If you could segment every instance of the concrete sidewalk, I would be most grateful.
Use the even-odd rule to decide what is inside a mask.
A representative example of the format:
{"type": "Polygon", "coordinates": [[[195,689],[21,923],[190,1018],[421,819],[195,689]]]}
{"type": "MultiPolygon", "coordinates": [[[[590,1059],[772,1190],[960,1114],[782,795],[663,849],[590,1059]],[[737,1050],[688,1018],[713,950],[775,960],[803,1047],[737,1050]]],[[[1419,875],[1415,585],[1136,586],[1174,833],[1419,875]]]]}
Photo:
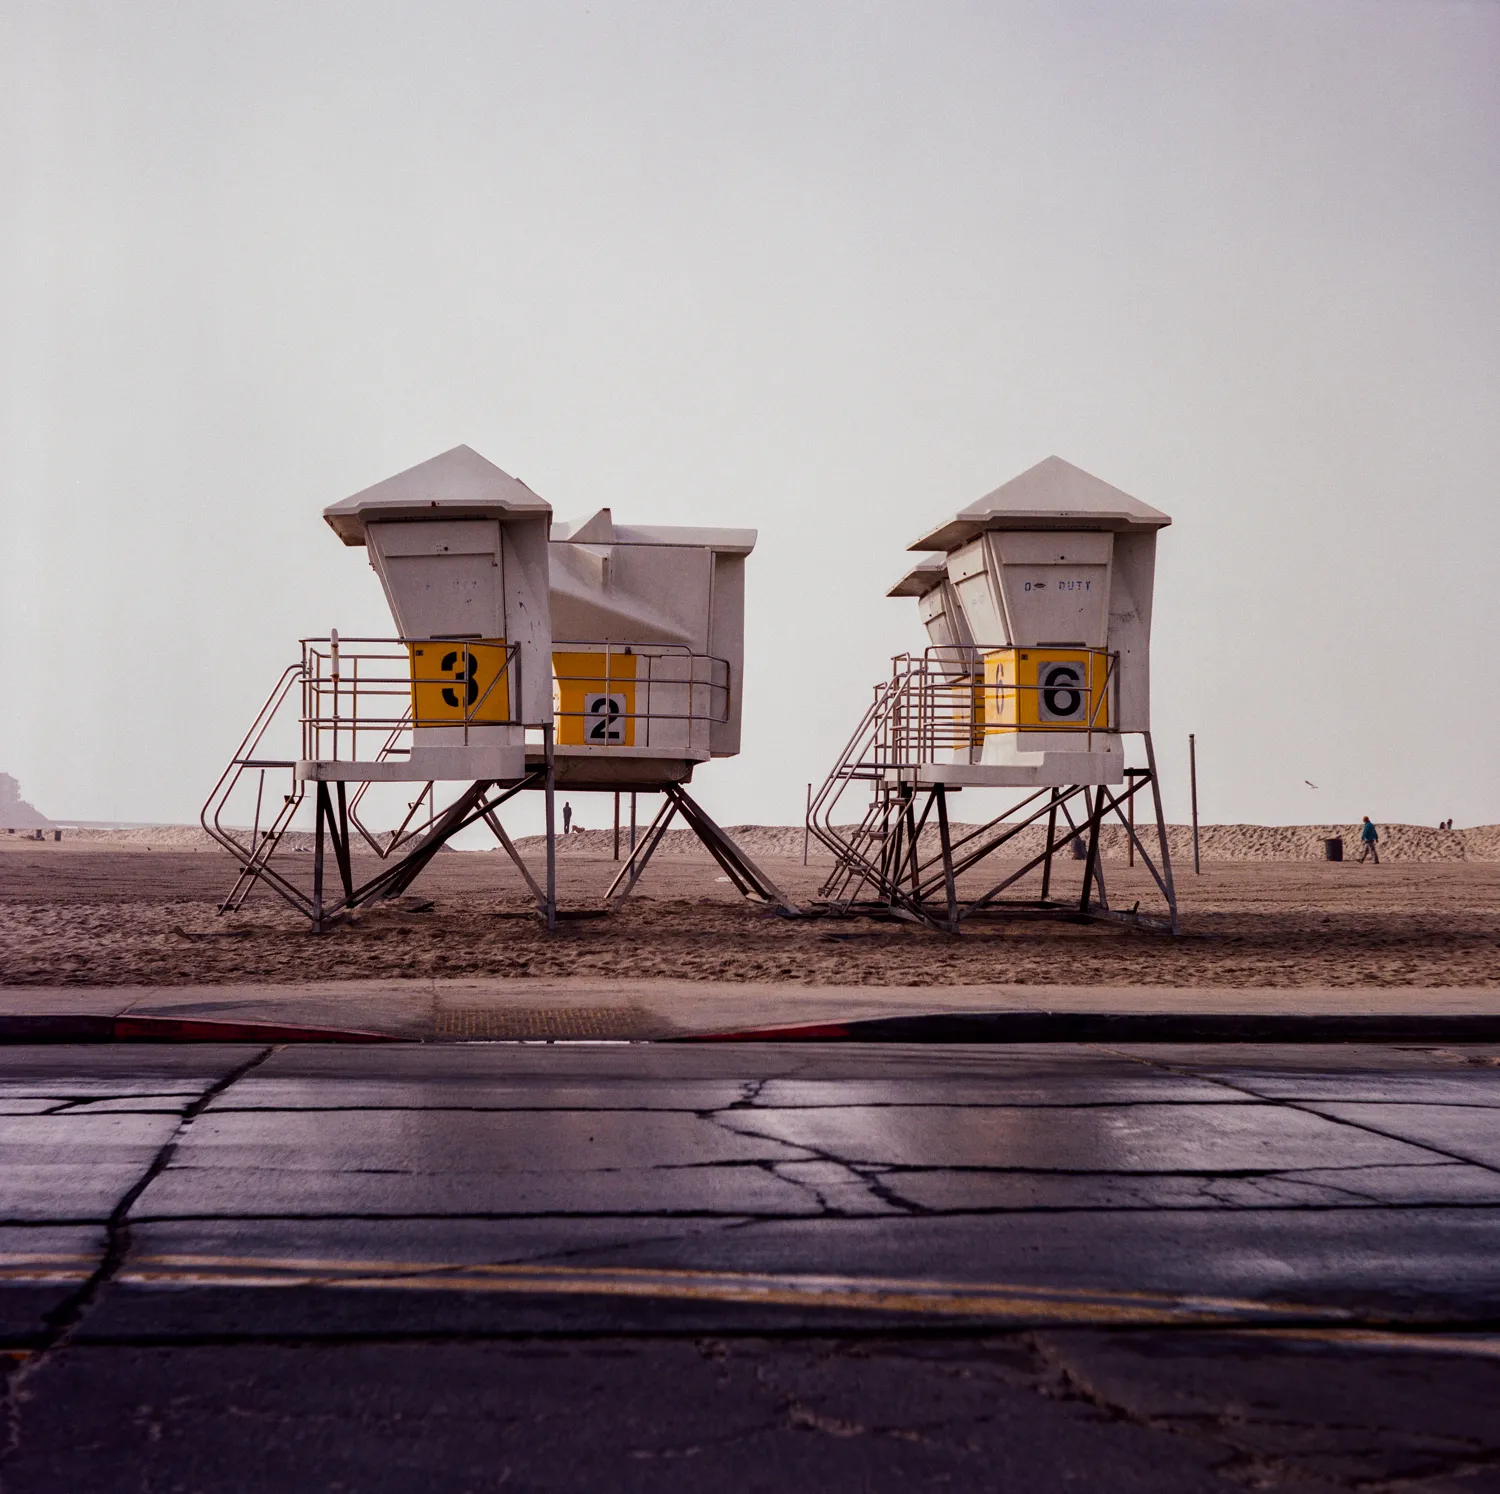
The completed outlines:
{"type": "MultiPolygon", "coordinates": [[[[0,987],[0,1025],[21,1039],[21,1018],[173,1019],[182,1022],[241,1022],[360,1031],[422,1041],[521,1039],[651,1040],[802,1024],[843,1023],[944,1013],[1089,1014],[1266,1019],[1265,1030],[1246,1035],[1275,1041],[1275,1018],[1361,1018],[1434,1019],[1433,1040],[1460,1041],[1446,1018],[1487,1019],[1500,1027],[1500,987],[1092,987],[1045,985],[846,986],[634,980],[424,979],[167,987],[0,987]]],[[[1474,1040],[1497,1040],[1478,1032],[1474,1040]]]]}

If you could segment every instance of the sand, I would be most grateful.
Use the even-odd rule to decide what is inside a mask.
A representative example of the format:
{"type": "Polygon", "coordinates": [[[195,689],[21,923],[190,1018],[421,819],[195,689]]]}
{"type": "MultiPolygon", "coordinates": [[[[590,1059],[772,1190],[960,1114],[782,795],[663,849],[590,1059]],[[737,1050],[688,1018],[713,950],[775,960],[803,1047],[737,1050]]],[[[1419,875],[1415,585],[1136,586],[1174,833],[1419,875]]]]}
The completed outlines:
{"type": "MultiPolygon", "coordinates": [[[[1358,825],[1269,826],[1230,824],[1200,827],[1200,854],[1202,861],[1323,861],[1325,838],[1341,837],[1350,858],[1358,851],[1358,825]]],[[[1500,824],[1441,832],[1433,827],[1397,824],[1380,827],[1382,860],[1428,862],[1478,861],[1500,863],[1500,824]]],[[[62,845],[70,849],[171,850],[224,854],[221,847],[198,826],[171,826],[64,830],[62,845]]],[[[803,827],[746,825],[725,827],[752,857],[786,858],[800,864],[804,840],[803,827]]],[[[614,847],[612,830],[577,830],[558,839],[559,854],[569,857],[610,857],[614,847]]],[[[1192,856],[1191,828],[1185,825],[1168,826],[1170,852],[1176,861],[1186,863],[1192,856]]],[[[669,829],[661,849],[670,855],[696,851],[696,838],[686,829],[669,829]]],[[[1125,858],[1126,838],[1120,826],[1104,827],[1103,851],[1108,860],[1125,858]]],[[[1036,826],[1021,832],[1013,843],[1017,857],[1030,857],[1042,848],[1042,831],[1036,826]]],[[[293,832],[283,839],[284,848],[310,852],[313,838],[309,832],[293,832]]],[[[809,838],[809,859],[827,864],[832,856],[815,838],[809,838]]],[[[542,837],[529,837],[518,843],[528,855],[541,855],[542,837]]],[[[923,846],[937,847],[934,830],[923,831],[923,846]]],[[[25,838],[0,835],[0,850],[25,838]]],[[[958,838],[973,827],[955,822],[951,832],[958,838]]],[[[637,834],[644,836],[647,825],[640,823],[637,834]]]]}
{"type": "MultiPolygon", "coordinates": [[[[706,854],[663,849],[630,902],[615,917],[569,919],[550,937],[538,924],[515,868],[499,852],[457,852],[438,858],[417,883],[418,902],[373,910],[320,936],[274,897],[260,891],[240,912],[220,919],[214,909],[235,876],[229,856],[186,849],[159,833],[121,845],[100,839],[37,843],[0,835],[0,984],[167,985],[485,976],[605,980],[625,978],[931,986],[995,983],[1190,986],[1500,986],[1500,867],[1496,827],[1449,833],[1389,826],[1381,843],[1389,853],[1381,867],[1312,859],[1324,828],[1205,827],[1203,876],[1178,851],[1178,880],[1186,937],[1172,940],[1111,927],[1014,920],[970,923],[959,938],[903,924],[862,919],[786,919],[739,898],[706,854]]],[[[559,857],[559,887],[566,908],[592,908],[615,871],[606,831],[569,836],[559,857]]],[[[800,901],[813,898],[828,864],[800,865],[801,829],[765,827],[740,835],[752,855],[800,901]]],[[[1150,902],[1151,883],[1112,850],[1105,863],[1115,906],[1150,902]]],[[[1079,868],[1069,861],[1060,867],[1058,892],[1076,891],[1079,868]]],[[[311,856],[287,857],[305,879],[311,856]]],[[[379,863],[357,858],[357,875],[369,876],[379,863]]]]}

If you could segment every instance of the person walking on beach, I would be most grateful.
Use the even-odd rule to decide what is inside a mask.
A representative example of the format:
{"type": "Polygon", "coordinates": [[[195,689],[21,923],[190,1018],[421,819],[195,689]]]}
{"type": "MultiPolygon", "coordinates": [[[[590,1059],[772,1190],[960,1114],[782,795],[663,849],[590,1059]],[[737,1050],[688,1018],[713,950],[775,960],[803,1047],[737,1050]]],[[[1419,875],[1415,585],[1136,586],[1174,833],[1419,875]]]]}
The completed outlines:
{"type": "Polygon", "coordinates": [[[1377,829],[1368,816],[1364,816],[1362,822],[1359,833],[1362,846],[1358,861],[1363,862],[1368,857],[1373,858],[1374,864],[1379,865],[1379,859],[1377,844],[1379,838],[1377,829]]]}
{"type": "Polygon", "coordinates": [[[572,811],[570,803],[565,802],[563,809],[563,827],[565,835],[570,833],[572,816],[572,811]]]}

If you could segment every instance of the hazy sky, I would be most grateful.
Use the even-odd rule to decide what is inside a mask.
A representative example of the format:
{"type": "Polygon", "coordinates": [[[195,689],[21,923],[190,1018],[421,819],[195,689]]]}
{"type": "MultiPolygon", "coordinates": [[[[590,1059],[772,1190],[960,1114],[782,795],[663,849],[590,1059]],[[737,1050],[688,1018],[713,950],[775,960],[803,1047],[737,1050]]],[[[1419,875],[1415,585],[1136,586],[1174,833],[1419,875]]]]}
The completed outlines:
{"type": "Polygon", "coordinates": [[[0,3],[0,763],[47,814],[189,821],[302,633],[390,629],[375,577],[320,521],[323,505],[463,441],[524,479],[566,519],[611,503],[620,521],[751,525],[745,752],[701,771],[695,787],[724,820],[795,821],[895,651],[923,643],[913,603],[883,599],[917,533],[1052,452],[1172,514],[1158,553],[1154,718],[1171,814],[1186,811],[1186,733],[1199,733],[1205,819],[1500,821],[1500,587],[1500,3],[1297,3],[562,3],[0,3]]]}

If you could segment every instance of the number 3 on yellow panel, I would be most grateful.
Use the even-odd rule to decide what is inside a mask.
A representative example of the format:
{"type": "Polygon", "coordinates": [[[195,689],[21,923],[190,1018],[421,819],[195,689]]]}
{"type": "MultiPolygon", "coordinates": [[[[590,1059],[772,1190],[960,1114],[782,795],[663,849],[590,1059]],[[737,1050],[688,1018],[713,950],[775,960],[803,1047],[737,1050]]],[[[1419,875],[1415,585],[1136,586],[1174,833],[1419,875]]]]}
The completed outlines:
{"type": "Polygon", "coordinates": [[[507,649],[503,639],[463,643],[436,640],[420,644],[409,644],[414,722],[418,726],[466,723],[499,723],[509,721],[509,679],[506,671],[507,649]]]}

